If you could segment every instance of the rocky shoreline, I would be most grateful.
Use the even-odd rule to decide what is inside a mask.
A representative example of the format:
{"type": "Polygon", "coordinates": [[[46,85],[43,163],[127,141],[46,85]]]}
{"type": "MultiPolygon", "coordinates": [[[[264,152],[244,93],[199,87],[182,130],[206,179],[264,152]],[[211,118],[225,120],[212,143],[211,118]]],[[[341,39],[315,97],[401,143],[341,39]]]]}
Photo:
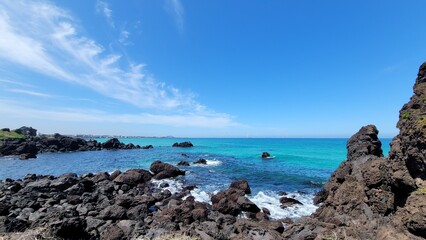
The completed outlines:
{"type": "MultiPolygon", "coordinates": [[[[39,176],[30,174],[21,180],[6,179],[0,183],[0,232],[0,236],[7,239],[20,236],[9,233],[36,234],[31,238],[64,239],[179,239],[175,236],[187,236],[191,239],[415,239],[426,239],[426,62],[420,68],[414,87],[414,96],[401,108],[398,126],[400,132],[392,141],[389,157],[383,157],[377,128],[373,125],[364,126],[347,141],[347,160],[343,161],[314,200],[320,207],[311,216],[303,217],[295,222],[284,220],[269,220],[267,209],[261,209],[245,196],[250,193],[249,184],[243,180],[233,182],[228,189],[217,193],[211,196],[211,204],[198,202],[189,194],[193,186],[184,187],[181,191],[171,193],[166,182],[157,182],[169,178],[178,178],[186,173],[172,165],[158,161],[152,164],[150,170],[134,169],[123,172],[88,174],[80,176],[73,174],[65,174],[58,177],[50,176],[39,176]]],[[[291,200],[283,198],[281,204],[298,204],[291,200]]]]}
{"type": "Polygon", "coordinates": [[[154,181],[163,179],[177,177],[186,173],[171,165],[157,161],[151,164],[150,171],[139,169],[132,169],[125,172],[116,171],[111,174],[106,173],[86,174],[81,176],[71,173],[62,175],[57,177],[29,174],[22,179],[15,180],[7,179],[0,183],[0,233],[21,232],[27,232],[32,229],[44,229],[45,236],[57,239],[154,239],[167,234],[180,234],[205,239],[244,239],[248,236],[257,236],[257,239],[278,239],[284,228],[280,221],[269,221],[266,210],[261,211],[257,206],[244,196],[251,192],[247,181],[243,180],[233,182],[228,189],[212,196],[212,205],[195,201],[189,192],[194,186],[187,187],[178,192],[172,193],[167,189],[168,184],[154,181]],[[243,213],[247,214],[251,220],[238,217],[243,213]]]}
{"type": "Polygon", "coordinates": [[[0,141],[0,156],[6,156],[15,155],[19,156],[21,160],[32,158],[36,158],[36,154],[50,152],[64,152],[87,151],[109,150],[128,149],[149,149],[154,147],[151,145],[143,146],[135,145],[131,143],[127,144],[122,143],[116,138],[112,138],[103,143],[101,143],[95,140],[86,140],[81,138],[66,136],[59,134],[37,136],[37,130],[30,127],[22,127],[14,131],[23,134],[24,138],[6,139],[0,141]]]}

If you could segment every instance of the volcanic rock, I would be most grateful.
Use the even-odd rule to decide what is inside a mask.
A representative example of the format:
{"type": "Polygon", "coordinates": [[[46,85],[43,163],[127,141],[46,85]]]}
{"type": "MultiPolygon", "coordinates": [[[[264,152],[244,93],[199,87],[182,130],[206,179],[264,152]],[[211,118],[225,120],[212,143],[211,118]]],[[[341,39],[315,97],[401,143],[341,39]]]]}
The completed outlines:
{"type": "Polygon", "coordinates": [[[337,239],[341,238],[354,239],[422,239],[426,237],[425,227],[426,223],[426,196],[425,192],[426,181],[426,109],[426,62],[420,68],[414,88],[414,94],[410,101],[401,108],[399,121],[397,125],[401,132],[391,141],[391,150],[388,157],[383,157],[377,128],[372,125],[362,127],[359,132],[350,138],[347,144],[348,153],[347,160],[342,162],[325,185],[323,189],[315,198],[315,203],[322,203],[315,213],[292,224],[287,228],[283,235],[284,239],[323,239],[332,236],[337,239]]]}
{"type": "Polygon", "coordinates": [[[37,135],[37,130],[31,127],[28,127],[24,126],[15,130],[14,131],[19,134],[21,134],[27,136],[33,136],[33,137],[37,135]]]}
{"type": "Polygon", "coordinates": [[[177,163],[177,166],[190,166],[190,164],[186,161],[181,161],[177,163]]]}
{"type": "Polygon", "coordinates": [[[140,184],[140,183],[144,183],[148,181],[152,178],[152,174],[149,172],[145,170],[141,169],[131,169],[117,176],[113,181],[117,183],[125,184],[134,186],[140,184]]]}
{"type": "Polygon", "coordinates": [[[295,199],[287,197],[281,197],[280,200],[281,205],[280,207],[284,209],[285,208],[290,207],[294,205],[304,205],[301,202],[295,199]]]}
{"type": "Polygon", "coordinates": [[[207,165],[207,160],[203,159],[200,159],[198,160],[192,163],[197,164],[207,165]]]}
{"type": "Polygon", "coordinates": [[[193,144],[191,142],[187,141],[179,143],[177,142],[172,145],[172,147],[179,147],[184,148],[193,147],[193,144]]]}
{"type": "Polygon", "coordinates": [[[150,167],[150,171],[154,173],[154,179],[161,180],[159,179],[171,178],[176,177],[180,175],[185,175],[185,171],[182,171],[178,168],[170,164],[161,162],[162,161],[156,161],[152,163],[150,167]]]}

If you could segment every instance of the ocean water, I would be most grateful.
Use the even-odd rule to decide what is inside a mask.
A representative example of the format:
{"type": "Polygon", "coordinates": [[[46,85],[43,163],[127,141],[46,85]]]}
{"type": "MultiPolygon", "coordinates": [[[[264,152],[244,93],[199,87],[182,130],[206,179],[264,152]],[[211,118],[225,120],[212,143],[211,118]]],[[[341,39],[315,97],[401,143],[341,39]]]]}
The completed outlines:
{"type": "MultiPolygon", "coordinates": [[[[174,165],[181,161],[188,161],[192,166],[179,168],[186,170],[186,175],[175,180],[164,180],[170,184],[169,191],[177,191],[185,185],[194,184],[198,187],[190,193],[198,200],[209,202],[211,194],[227,188],[232,181],[244,178],[248,180],[253,193],[248,197],[259,206],[268,208],[271,212],[271,217],[276,219],[289,217],[294,219],[312,213],[316,208],[312,202],[314,194],[319,190],[342,161],[346,159],[346,139],[229,139],[205,139],[197,138],[193,139],[163,138],[125,138],[119,140],[125,143],[132,143],[142,145],[153,145],[154,149],[118,150],[108,150],[84,152],[39,154],[37,159],[23,161],[13,157],[6,157],[0,158],[0,179],[11,178],[15,179],[22,178],[28,173],[58,175],[70,172],[81,174],[91,172],[111,172],[117,169],[123,171],[133,168],[140,168],[149,169],[150,164],[157,159],[174,165]],[[280,208],[279,197],[284,192],[300,201],[304,206],[297,206],[284,209],[280,208]],[[191,141],[195,147],[191,148],[171,148],[173,142],[191,141]],[[201,158],[206,159],[208,165],[197,165],[191,163],[201,158]],[[273,158],[263,160],[260,156],[265,151],[269,152],[273,158]],[[182,156],[184,152],[189,158],[182,156]]],[[[390,139],[381,139],[384,154],[388,155],[390,139]]],[[[97,139],[102,142],[107,139],[97,139]]],[[[162,180],[156,183],[161,184],[162,180]]]]}

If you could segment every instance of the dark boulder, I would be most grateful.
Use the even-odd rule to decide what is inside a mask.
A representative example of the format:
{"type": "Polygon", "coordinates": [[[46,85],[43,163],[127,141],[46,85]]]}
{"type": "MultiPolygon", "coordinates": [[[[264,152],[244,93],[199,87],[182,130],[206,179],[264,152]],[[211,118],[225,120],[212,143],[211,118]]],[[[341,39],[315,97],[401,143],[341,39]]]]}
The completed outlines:
{"type": "Polygon", "coordinates": [[[116,170],[109,176],[110,180],[113,180],[117,177],[122,173],[120,170],[116,170]]]}
{"type": "Polygon", "coordinates": [[[259,207],[257,206],[244,196],[247,193],[251,193],[250,189],[246,180],[242,180],[240,181],[234,181],[231,185],[227,190],[218,192],[217,194],[213,195],[211,199],[212,203],[212,209],[224,214],[229,214],[235,216],[239,214],[244,211],[245,212],[256,213],[260,211],[259,207]]]}
{"type": "Polygon", "coordinates": [[[117,138],[113,138],[106,141],[106,142],[102,144],[102,147],[105,149],[118,149],[123,148],[124,144],[120,142],[117,138]]]}
{"type": "Polygon", "coordinates": [[[245,194],[251,194],[251,190],[248,183],[246,179],[241,179],[243,180],[234,181],[231,183],[230,188],[233,188],[238,189],[244,191],[245,194]]]}
{"type": "Polygon", "coordinates": [[[103,240],[116,240],[127,239],[124,232],[120,227],[115,224],[111,225],[109,225],[101,234],[100,239],[103,240]]]}
{"type": "Polygon", "coordinates": [[[284,209],[285,208],[290,207],[294,205],[304,205],[301,202],[295,199],[287,197],[281,197],[280,200],[281,205],[280,207],[284,209]]]}
{"type": "Polygon", "coordinates": [[[107,207],[100,212],[98,217],[104,220],[114,220],[125,219],[126,217],[126,210],[125,208],[118,205],[112,205],[107,207]]]}
{"type": "Polygon", "coordinates": [[[65,151],[75,151],[80,150],[80,148],[88,144],[87,143],[85,140],[84,140],[80,138],[69,137],[67,136],[63,136],[60,138],[60,142],[65,151]]]}
{"type": "Polygon", "coordinates": [[[57,223],[52,225],[53,230],[55,233],[55,235],[61,238],[66,239],[88,239],[90,238],[89,234],[85,231],[86,227],[86,221],[80,218],[74,217],[72,218],[66,218],[61,221],[57,223]]]}
{"type": "Polygon", "coordinates": [[[180,175],[185,175],[185,171],[183,171],[176,167],[170,164],[161,162],[162,161],[156,161],[151,164],[150,169],[154,174],[154,179],[158,179],[158,180],[167,178],[171,178],[176,177],[180,175]]]}
{"type": "Polygon", "coordinates": [[[263,152],[261,156],[263,158],[269,158],[271,155],[267,152],[263,152]]]}
{"type": "Polygon", "coordinates": [[[153,149],[153,145],[147,145],[145,146],[140,147],[143,149],[153,149]]]}
{"type": "Polygon", "coordinates": [[[207,165],[207,160],[203,159],[200,159],[198,160],[192,163],[197,164],[207,165]]]}
{"type": "Polygon", "coordinates": [[[17,133],[27,136],[31,136],[35,137],[37,134],[37,130],[31,127],[28,127],[24,126],[22,127],[15,130],[13,130],[17,133]]]}
{"type": "Polygon", "coordinates": [[[195,146],[191,143],[192,142],[187,141],[179,143],[177,142],[172,145],[172,147],[177,147],[186,148],[195,146]]]}
{"type": "Polygon", "coordinates": [[[177,166],[190,166],[190,164],[186,161],[181,161],[177,163],[177,166]]]}
{"type": "Polygon", "coordinates": [[[123,184],[127,184],[133,186],[137,185],[141,183],[144,183],[148,181],[152,178],[152,174],[148,171],[141,169],[131,169],[117,176],[113,181],[117,183],[123,184]]]}
{"type": "Polygon", "coordinates": [[[20,144],[16,149],[16,153],[19,154],[27,154],[25,153],[33,154],[37,154],[38,150],[35,143],[33,142],[28,142],[27,140],[27,142],[20,144]]]}
{"type": "Polygon", "coordinates": [[[20,154],[19,157],[20,160],[25,160],[33,158],[37,158],[36,154],[34,153],[22,153],[24,154],[20,154]]]}

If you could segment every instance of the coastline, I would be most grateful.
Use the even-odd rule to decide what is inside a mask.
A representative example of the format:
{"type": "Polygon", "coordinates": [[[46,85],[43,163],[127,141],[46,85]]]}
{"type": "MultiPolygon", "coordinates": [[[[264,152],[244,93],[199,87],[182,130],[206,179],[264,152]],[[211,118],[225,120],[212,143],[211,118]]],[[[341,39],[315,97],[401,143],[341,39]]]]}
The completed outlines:
{"type": "MultiPolygon", "coordinates": [[[[426,235],[426,154],[424,146],[426,139],[426,62],[420,67],[414,88],[414,96],[401,108],[398,126],[400,132],[392,141],[389,156],[384,156],[381,142],[378,137],[378,129],[373,125],[364,126],[347,141],[347,157],[334,172],[314,200],[319,207],[309,216],[300,218],[294,222],[290,219],[271,220],[269,209],[260,208],[246,196],[252,192],[246,179],[239,179],[231,182],[227,188],[210,196],[211,204],[196,201],[193,196],[187,196],[194,186],[188,186],[182,191],[173,194],[167,189],[163,191],[151,185],[151,179],[163,179],[176,177],[187,173],[172,165],[156,161],[151,164],[150,171],[139,169],[132,169],[124,172],[116,171],[112,173],[87,174],[79,177],[75,174],[66,174],[58,177],[48,176],[27,175],[23,180],[6,180],[1,182],[0,221],[0,231],[10,237],[7,233],[42,227],[54,237],[68,239],[87,239],[94,238],[107,239],[140,238],[157,239],[166,236],[183,235],[198,239],[326,239],[332,237],[339,239],[424,239],[426,235]]],[[[300,204],[297,200],[285,195],[280,198],[281,207],[286,208],[300,204]]],[[[167,184],[160,183],[160,188],[168,188],[167,184]]],[[[272,161],[265,160],[265,164],[272,161]]]]}

